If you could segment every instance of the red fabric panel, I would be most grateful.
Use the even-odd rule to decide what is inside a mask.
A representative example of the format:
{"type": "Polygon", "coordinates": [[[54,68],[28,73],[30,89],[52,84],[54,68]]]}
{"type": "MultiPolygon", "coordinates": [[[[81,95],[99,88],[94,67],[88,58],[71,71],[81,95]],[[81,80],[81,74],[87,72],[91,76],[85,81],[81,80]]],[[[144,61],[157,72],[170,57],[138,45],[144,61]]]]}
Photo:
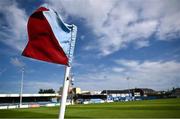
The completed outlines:
{"type": "Polygon", "coordinates": [[[47,9],[43,7],[40,8],[30,16],[27,27],[28,31],[28,35],[29,39],[28,43],[22,54],[24,56],[32,58],[49,62],[61,64],[68,65],[68,59],[62,48],[58,42],[58,41],[53,33],[53,32],[48,22],[42,12],[43,11],[48,11],[48,9],[47,9]]]}

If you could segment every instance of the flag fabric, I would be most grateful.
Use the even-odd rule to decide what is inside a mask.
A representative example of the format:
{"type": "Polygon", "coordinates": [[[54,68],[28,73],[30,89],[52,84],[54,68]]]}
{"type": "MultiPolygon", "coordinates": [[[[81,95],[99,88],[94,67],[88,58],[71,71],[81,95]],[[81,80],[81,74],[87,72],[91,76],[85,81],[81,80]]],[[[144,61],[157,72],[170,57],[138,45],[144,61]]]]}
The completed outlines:
{"type": "Polygon", "coordinates": [[[22,54],[24,56],[44,61],[54,63],[66,65],[70,65],[72,61],[75,44],[76,39],[77,27],[74,25],[69,25],[63,22],[63,21],[59,14],[55,11],[47,7],[40,7],[30,16],[28,22],[27,26],[28,34],[28,42],[22,54]]]}

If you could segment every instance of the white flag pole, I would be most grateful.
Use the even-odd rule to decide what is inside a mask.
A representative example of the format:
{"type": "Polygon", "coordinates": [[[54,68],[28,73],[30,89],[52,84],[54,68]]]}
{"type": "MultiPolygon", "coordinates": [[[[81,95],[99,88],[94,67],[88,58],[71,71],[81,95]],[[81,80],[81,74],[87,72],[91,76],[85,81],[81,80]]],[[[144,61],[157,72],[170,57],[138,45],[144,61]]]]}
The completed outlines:
{"type": "Polygon", "coordinates": [[[63,87],[63,91],[61,97],[62,95],[61,99],[60,110],[59,115],[59,119],[64,119],[65,114],[66,102],[68,94],[68,90],[70,81],[70,77],[68,76],[70,76],[71,64],[72,62],[74,49],[75,45],[76,37],[77,27],[74,25],[70,26],[72,27],[71,36],[70,46],[69,53],[69,60],[70,66],[66,66],[65,71],[64,82],[63,87]]]}
{"type": "Polygon", "coordinates": [[[66,104],[66,103],[68,92],[69,83],[70,81],[69,76],[71,68],[72,67],[66,66],[65,69],[65,74],[64,78],[63,91],[61,97],[62,95],[61,99],[60,110],[59,115],[59,119],[64,119],[66,104]]]}

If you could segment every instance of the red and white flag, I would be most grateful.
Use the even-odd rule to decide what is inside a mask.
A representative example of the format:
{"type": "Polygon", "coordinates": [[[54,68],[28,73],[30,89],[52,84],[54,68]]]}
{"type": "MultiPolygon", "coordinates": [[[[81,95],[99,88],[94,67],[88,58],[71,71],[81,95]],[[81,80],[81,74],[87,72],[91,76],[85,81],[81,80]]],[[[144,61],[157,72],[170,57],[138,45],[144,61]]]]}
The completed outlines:
{"type": "Polygon", "coordinates": [[[69,25],[63,22],[63,21],[58,13],[51,9],[46,7],[41,7],[35,11],[30,17],[28,21],[27,29],[28,31],[28,39],[29,37],[28,43],[23,52],[22,55],[28,57],[32,58],[49,62],[67,65],[70,65],[73,55],[75,44],[77,29],[78,28],[74,25],[69,25]]]}

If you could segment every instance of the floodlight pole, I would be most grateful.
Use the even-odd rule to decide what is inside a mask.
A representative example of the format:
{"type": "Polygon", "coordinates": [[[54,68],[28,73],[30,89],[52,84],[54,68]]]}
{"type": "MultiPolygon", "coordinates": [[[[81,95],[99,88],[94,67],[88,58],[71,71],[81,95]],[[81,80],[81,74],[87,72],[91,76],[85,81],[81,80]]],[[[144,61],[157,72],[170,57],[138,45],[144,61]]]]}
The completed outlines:
{"type": "Polygon", "coordinates": [[[128,90],[130,87],[129,86],[129,82],[130,78],[129,77],[125,78],[127,79],[128,85],[128,90]]]}
{"type": "Polygon", "coordinates": [[[128,90],[129,93],[129,97],[130,95],[130,88],[129,83],[130,77],[127,77],[128,87],[129,92],[128,90]]]}
{"type": "Polygon", "coordinates": [[[23,67],[21,71],[22,73],[21,77],[21,81],[20,94],[20,98],[19,109],[22,105],[22,99],[23,87],[24,75],[24,69],[23,67]]]}
{"type": "Polygon", "coordinates": [[[67,97],[68,93],[68,89],[70,80],[69,78],[71,78],[69,76],[71,68],[72,67],[66,66],[65,69],[65,74],[64,78],[63,91],[61,97],[60,110],[59,115],[59,119],[64,119],[66,104],[67,97]]]}

